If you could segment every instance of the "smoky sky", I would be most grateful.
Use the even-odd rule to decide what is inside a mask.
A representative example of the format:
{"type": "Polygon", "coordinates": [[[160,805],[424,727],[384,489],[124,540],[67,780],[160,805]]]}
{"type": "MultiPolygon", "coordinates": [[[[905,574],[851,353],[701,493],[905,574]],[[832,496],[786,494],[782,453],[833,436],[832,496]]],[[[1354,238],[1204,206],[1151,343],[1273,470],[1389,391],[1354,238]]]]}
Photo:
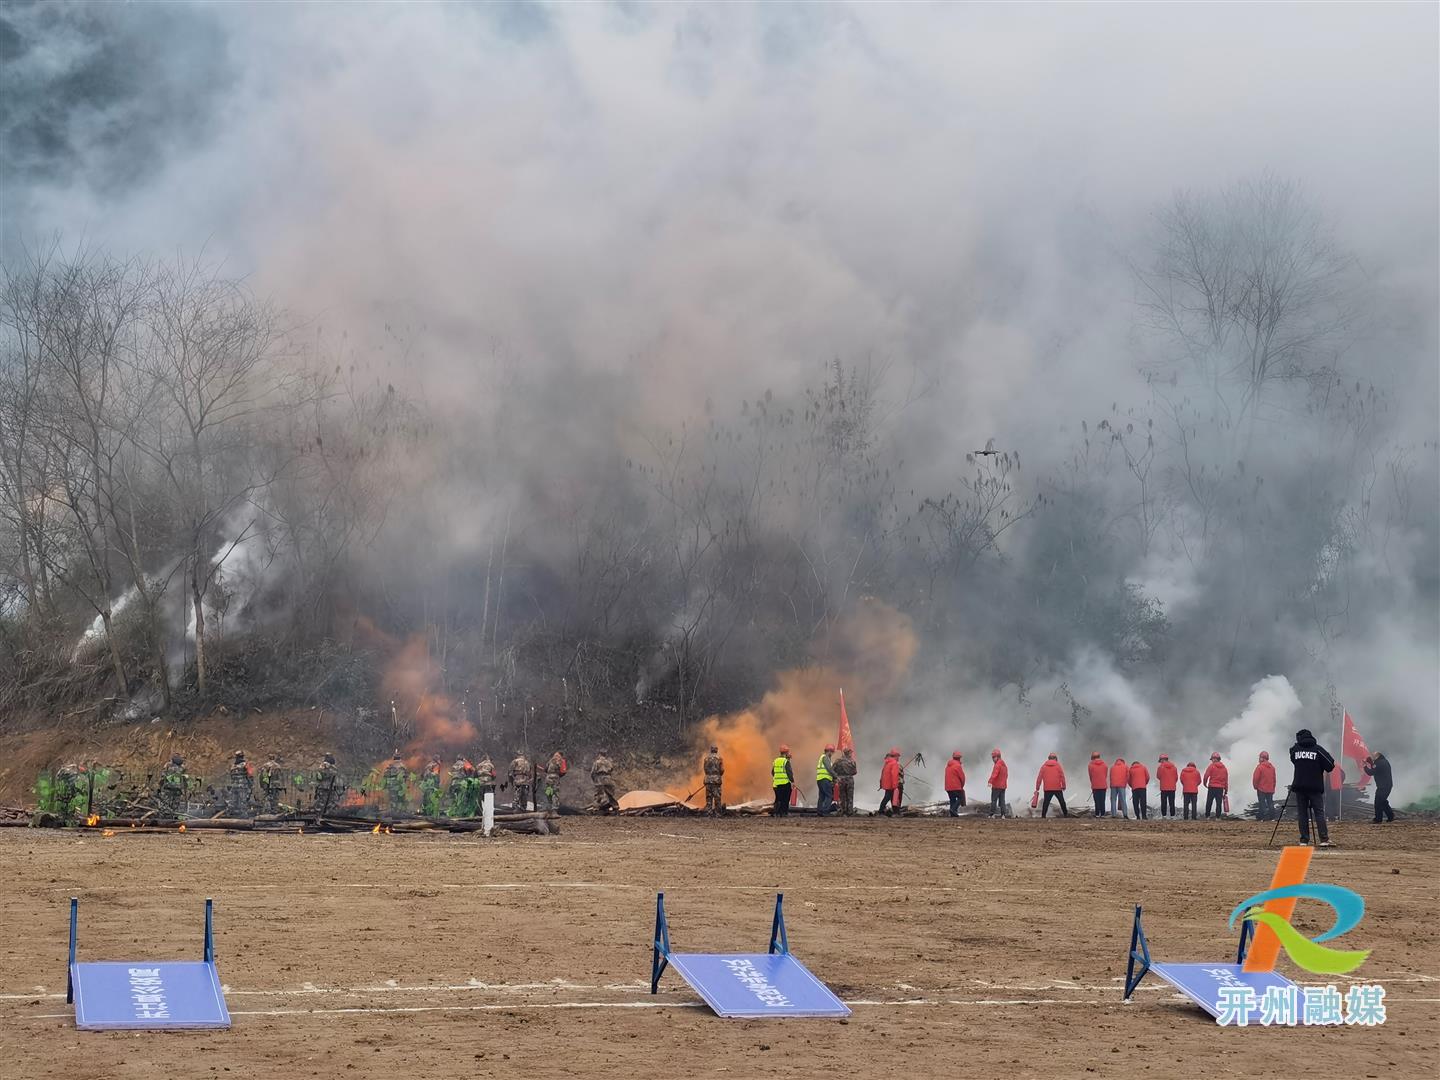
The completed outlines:
{"type": "MultiPolygon", "coordinates": [[[[1147,5],[515,4],[474,5],[9,5],[0,16],[1,251],[8,255],[55,234],[125,253],[206,252],[297,313],[316,336],[365,354],[433,408],[482,424],[518,423],[505,409],[507,379],[527,381],[531,404],[550,415],[535,453],[567,444],[569,460],[592,459],[635,426],[672,426],[706,407],[810,385],[832,359],[884,367],[888,400],[905,417],[890,434],[917,490],[944,484],[965,453],[995,436],[1037,472],[1066,458],[1081,421],[1143,396],[1131,265],[1154,226],[1154,210],[1180,189],[1211,190],[1262,174],[1296,180],[1332,224],[1374,302],[1343,363],[1391,396],[1398,441],[1416,445],[1422,484],[1430,484],[1440,414],[1436,324],[1440,10],[1433,5],[1147,5]]],[[[1434,624],[1388,628],[1353,662],[1355,679],[1383,685],[1385,656],[1413,660],[1396,710],[1434,725],[1434,624]]],[[[1260,670],[1206,697],[1220,721],[1240,714],[1260,670]]],[[[1164,566],[1136,574],[1176,605],[1206,585],[1169,581],[1164,566]]],[[[1433,490],[1418,505],[1423,567],[1437,548],[1433,490]]],[[[1297,651],[1277,630],[1277,656],[1297,651]]]]}

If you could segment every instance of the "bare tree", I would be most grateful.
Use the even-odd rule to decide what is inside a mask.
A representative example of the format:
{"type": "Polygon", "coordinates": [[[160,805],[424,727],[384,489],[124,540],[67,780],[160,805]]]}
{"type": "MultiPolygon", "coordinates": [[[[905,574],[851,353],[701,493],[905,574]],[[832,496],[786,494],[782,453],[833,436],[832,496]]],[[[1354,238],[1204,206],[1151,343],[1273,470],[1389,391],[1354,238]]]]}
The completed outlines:
{"type": "Polygon", "coordinates": [[[166,268],[157,276],[148,313],[148,334],[136,362],[147,383],[140,411],[147,418],[134,432],[135,443],[161,468],[173,503],[175,520],[184,533],[184,553],[194,635],[197,689],[203,694],[207,684],[206,594],[227,557],[253,534],[257,504],[290,457],[258,461],[252,451],[266,415],[302,405],[309,390],[302,372],[279,363],[287,340],[276,310],[254,299],[240,283],[197,261],[166,268]]]}

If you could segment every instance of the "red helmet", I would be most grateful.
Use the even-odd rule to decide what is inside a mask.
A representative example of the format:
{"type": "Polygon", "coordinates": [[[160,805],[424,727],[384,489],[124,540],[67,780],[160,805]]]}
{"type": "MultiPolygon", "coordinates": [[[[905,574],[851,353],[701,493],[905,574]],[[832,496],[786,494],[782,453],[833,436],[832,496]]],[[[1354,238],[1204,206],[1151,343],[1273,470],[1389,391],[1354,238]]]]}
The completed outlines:
{"type": "Polygon", "coordinates": [[[1210,755],[1210,760],[1215,761],[1221,760],[1221,755],[1217,752],[1215,752],[1210,755]]]}
{"type": "Polygon", "coordinates": [[[824,746],[823,750],[829,752],[833,752],[835,749],[835,745],[828,743],[824,746]]]}
{"type": "Polygon", "coordinates": [[[899,757],[901,752],[898,747],[892,747],[889,752],[888,756],[892,756],[899,757]]]}
{"type": "Polygon", "coordinates": [[[1259,761],[1269,761],[1269,756],[1268,751],[1261,751],[1259,754],[1259,761]]]}
{"type": "Polygon", "coordinates": [[[1163,753],[1159,755],[1159,761],[1169,761],[1169,755],[1163,753]]]}
{"type": "Polygon", "coordinates": [[[782,754],[790,754],[790,747],[786,744],[781,744],[779,747],[779,752],[782,754]]]}
{"type": "Polygon", "coordinates": [[[952,758],[956,760],[962,760],[963,756],[961,752],[957,750],[952,753],[952,758]]]}

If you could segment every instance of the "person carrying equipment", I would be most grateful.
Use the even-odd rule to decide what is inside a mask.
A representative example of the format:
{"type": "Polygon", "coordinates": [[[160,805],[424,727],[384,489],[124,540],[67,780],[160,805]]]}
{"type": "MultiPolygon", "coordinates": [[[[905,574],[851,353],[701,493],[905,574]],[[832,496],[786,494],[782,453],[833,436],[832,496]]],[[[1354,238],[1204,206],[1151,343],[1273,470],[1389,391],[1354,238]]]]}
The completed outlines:
{"type": "Polygon", "coordinates": [[[323,816],[329,813],[339,801],[342,787],[334,755],[327,752],[314,773],[314,808],[319,815],[323,816]]]}
{"type": "Polygon", "coordinates": [[[961,751],[952,752],[952,757],[946,764],[944,784],[949,801],[949,817],[959,817],[959,808],[965,806],[966,802],[964,787],[966,779],[961,751]]]}
{"type": "Polygon", "coordinates": [[[425,766],[420,779],[421,814],[428,817],[438,816],[440,808],[442,763],[437,756],[432,756],[425,766]]]}
{"type": "Polygon", "coordinates": [[[900,761],[900,749],[892,747],[885,757],[880,777],[879,788],[884,792],[877,813],[893,816],[900,808],[903,789],[903,771],[900,761]]]}
{"type": "Polygon", "coordinates": [[[1224,817],[1224,800],[1228,790],[1228,768],[1221,762],[1221,755],[1215,751],[1210,757],[1210,763],[1205,772],[1202,779],[1207,789],[1207,798],[1205,818],[1209,820],[1213,808],[1216,819],[1224,817]]]}
{"type": "Polygon", "coordinates": [[[1389,796],[1393,788],[1393,778],[1391,764],[1386,756],[1379,752],[1375,752],[1363,762],[1364,772],[1375,779],[1376,787],[1374,795],[1375,815],[1373,823],[1393,822],[1395,817],[1394,812],[1389,803],[1389,796]]]}
{"type": "Polygon", "coordinates": [[[1123,758],[1117,757],[1111,767],[1109,780],[1110,786],[1110,815],[1129,818],[1126,795],[1126,787],[1128,783],[1129,771],[1127,763],[1123,758]]]}
{"type": "Polygon", "coordinates": [[[817,784],[817,813],[819,817],[828,816],[834,806],[833,796],[834,780],[831,757],[835,748],[833,744],[826,744],[819,759],[816,772],[817,784]]]}
{"type": "Polygon", "coordinates": [[[1202,776],[1195,763],[1191,761],[1181,770],[1179,778],[1181,785],[1183,797],[1183,820],[1198,820],[1198,794],[1202,781],[1202,776]]]}
{"type": "Polygon", "coordinates": [[[381,783],[387,795],[390,811],[397,814],[408,810],[407,801],[407,784],[408,780],[407,769],[397,748],[382,774],[381,783]]]}
{"type": "Polygon", "coordinates": [[[1296,732],[1296,743],[1290,748],[1289,756],[1295,770],[1290,788],[1296,798],[1301,845],[1310,845],[1310,819],[1313,814],[1321,847],[1331,847],[1324,805],[1326,775],[1337,767],[1333,756],[1317,743],[1312,733],[1307,728],[1296,732]]]}
{"type": "Polygon", "coordinates": [[[1131,797],[1136,820],[1148,820],[1148,786],[1150,775],[1147,767],[1141,760],[1137,759],[1131,762],[1129,769],[1129,784],[1131,791],[1131,797]]]}
{"type": "Polygon", "coordinates": [[[560,805],[560,784],[561,780],[568,770],[568,764],[558,748],[547,761],[545,772],[545,787],[544,792],[547,802],[548,809],[553,812],[558,812],[560,805]]]}
{"type": "Polygon", "coordinates": [[[229,773],[227,810],[232,817],[239,818],[249,815],[251,811],[253,769],[246,760],[244,750],[235,750],[229,773]]]}
{"type": "Polygon", "coordinates": [[[855,759],[853,748],[848,746],[842,752],[841,756],[832,763],[832,772],[835,773],[840,812],[844,816],[851,816],[855,815],[854,802],[854,792],[855,778],[858,772],[858,764],[855,759]]]}
{"type": "Polygon", "coordinates": [[[285,789],[285,771],[278,755],[272,754],[262,766],[259,775],[259,784],[267,814],[276,815],[280,813],[280,797],[285,789]]]}
{"type": "Polygon", "coordinates": [[[518,751],[509,768],[508,779],[513,792],[512,805],[514,810],[523,812],[529,809],[529,790],[534,778],[533,773],[533,766],[523,751],[518,751]]]}
{"type": "Polygon", "coordinates": [[[157,793],[158,799],[159,817],[167,819],[177,819],[180,815],[181,807],[185,800],[189,785],[189,779],[184,770],[184,759],[180,754],[174,753],[162,772],[157,793]]]}
{"type": "Polygon", "coordinates": [[[1063,769],[1056,753],[1051,752],[1037,775],[1035,790],[1037,797],[1043,786],[1044,798],[1041,813],[1042,819],[1048,815],[1048,808],[1053,797],[1058,801],[1063,816],[1069,816],[1064,796],[1066,782],[1063,769]]]}
{"type": "Polygon", "coordinates": [[[1094,816],[1098,818],[1106,816],[1106,803],[1108,767],[1098,751],[1092,751],[1087,768],[1094,804],[1094,816]]]}
{"type": "Polygon", "coordinates": [[[1162,817],[1172,818],[1176,816],[1176,790],[1179,777],[1179,772],[1166,754],[1161,754],[1157,765],[1156,778],[1160,793],[1160,812],[1162,817]]]}
{"type": "Polygon", "coordinates": [[[1274,812],[1273,796],[1276,789],[1277,779],[1276,771],[1267,751],[1260,751],[1257,765],[1252,775],[1252,785],[1256,793],[1258,806],[1257,819],[1261,821],[1269,820],[1274,812]]]}
{"type": "Polygon", "coordinates": [[[600,749],[597,753],[590,770],[591,778],[594,785],[596,804],[602,814],[618,813],[620,808],[612,776],[613,766],[605,749],[600,749]]]}
{"type": "Polygon", "coordinates": [[[1004,761],[1000,750],[996,748],[991,751],[992,771],[987,781],[991,791],[991,809],[990,816],[1004,818],[1007,811],[1005,796],[1008,785],[1008,766],[1004,761]]]}
{"type": "Polygon", "coordinates": [[[724,763],[716,744],[712,744],[703,762],[703,773],[707,816],[713,817],[724,814],[724,807],[722,795],[724,768],[724,763]]]}
{"type": "Polygon", "coordinates": [[[788,815],[794,783],[794,777],[790,757],[790,748],[783,744],[779,748],[779,753],[772,763],[772,783],[774,802],[771,817],[783,817],[788,815]]]}

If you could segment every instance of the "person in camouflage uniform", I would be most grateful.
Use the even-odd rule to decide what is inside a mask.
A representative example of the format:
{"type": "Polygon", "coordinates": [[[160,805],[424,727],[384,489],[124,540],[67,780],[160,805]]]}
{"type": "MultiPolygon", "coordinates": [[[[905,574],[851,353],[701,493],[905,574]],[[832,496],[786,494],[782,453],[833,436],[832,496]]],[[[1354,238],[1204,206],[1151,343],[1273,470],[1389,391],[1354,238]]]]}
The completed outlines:
{"type": "Polygon", "coordinates": [[[545,772],[545,795],[549,810],[558,812],[560,805],[560,783],[562,778],[568,770],[568,764],[560,751],[556,750],[547,761],[545,772]]]}
{"type": "Polygon", "coordinates": [[[286,780],[285,769],[278,755],[272,754],[261,767],[259,775],[259,784],[266,814],[277,816],[280,812],[280,798],[286,788],[286,780]]]}
{"type": "Polygon", "coordinates": [[[55,772],[53,792],[54,811],[68,824],[83,813],[84,807],[75,805],[80,794],[86,790],[88,778],[84,766],[72,762],[68,762],[55,772]]]}
{"type": "Polygon", "coordinates": [[[231,817],[240,818],[250,814],[253,795],[253,769],[246,760],[244,750],[236,750],[233,755],[233,761],[228,773],[227,810],[231,817]]]}
{"type": "Polygon", "coordinates": [[[841,814],[847,816],[854,815],[854,793],[855,777],[858,771],[858,764],[855,759],[853,748],[847,746],[840,757],[833,761],[830,768],[835,778],[836,788],[836,798],[839,804],[841,814]]]}
{"type": "Polygon", "coordinates": [[[408,810],[408,772],[397,748],[382,774],[382,786],[387,794],[390,812],[398,814],[408,810]]]}
{"type": "Polygon", "coordinates": [[[707,815],[713,817],[724,813],[722,794],[724,767],[724,762],[718,751],[718,745],[710,745],[709,752],[703,762],[703,773],[707,815]]]}
{"type": "Polygon", "coordinates": [[[321,816],[327,814],[338,805],[343,788],[333,753],[326,753],[314,774],[314,810],[321,816]]]}
{"type": "Polygon", "coordinates": [[[533,766],[523,751],[519,751],[510,764],[508,775],[509,782],[513,790],[513,808],[518,811],[526,811],[529,807],[530,790],[534,777],[533,766]]]}
{"type": "Polygon", "coordinates": [[[480,761],[474,767],[475,778],[480,787],[482,796],[487,791],[493,792],[496,781],[496,769],[488,754],[482,754],[480,761]]]}
{"type": "Polygon", "coordinates": [[[420,781],[421,811],[423,816],[433,817],[438,815],[440,807],[440,797],[442,765],[438,757],[432,756],[424,768],[420,781]]]}
{"type": "Polygon", "coordinates": [[[447,792],[447,814],[452,817],[469,817],[474,816],[475,787],[475,768],[470,761],[462,756],[457,756],[450,768],[450,774],[447,792]]]}
{"type": "Polygon", "coordinates": [[[595,791],[596,804],[602,815],[620,811],[614,783],[612,778],[613,766],[605,750],[601,748],[594,759],[590,772],[595,791]]]}
{"type": "Polygon", "coordinates": [[[157,793],[158,811],[160,817],[168,819],[178,819],[185,804],[189,786],[189,779],[184,769],[184,759],[180,754],[174,753],[162,772],[157,793]]]}

